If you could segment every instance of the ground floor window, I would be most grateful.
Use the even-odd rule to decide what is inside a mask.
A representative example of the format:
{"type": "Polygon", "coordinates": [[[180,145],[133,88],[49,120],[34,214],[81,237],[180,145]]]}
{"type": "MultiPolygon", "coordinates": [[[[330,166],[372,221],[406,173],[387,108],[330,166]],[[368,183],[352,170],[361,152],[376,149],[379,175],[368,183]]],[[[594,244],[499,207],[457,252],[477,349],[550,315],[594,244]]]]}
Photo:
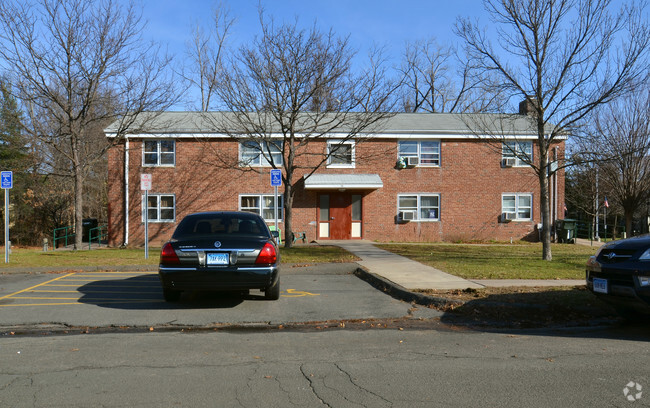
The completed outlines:
{"type": "Polygon", "coordinates": [[[398,195],[398,217],[403,221],[438,221],[440,218],[440,194],[423,193],[421,194],[402,194],[398,195]]]}
{"type": "MultiPolygon", "coordinates": [[[[265,221],[275,221],[274,206],[274,194],[266,195],[261,194],[259,195],[240,195],[240,210],[255,213],[263,217],[265,221]]],[[[278,194],[278,219],[283,220],[283,196],[278,194]]]]}
{"type": "MultiPolygon", "coordinates": [[[[148,222],[174,222],[175,218],[175,196],[172,194],[148,194],[148,222]]],[[[142,210],[143,214],[143,222],[144,220],[144,205],[142,210]]],[[[144,202],[144,195],[143,197],[143,204],[144,202]]]]}
{"type": "Polygon", "coordinates": [[[502,216],[505,220],[526,221],[532,220],[532,194],[528,193],[509,193],[502,195],[502,216]]]}

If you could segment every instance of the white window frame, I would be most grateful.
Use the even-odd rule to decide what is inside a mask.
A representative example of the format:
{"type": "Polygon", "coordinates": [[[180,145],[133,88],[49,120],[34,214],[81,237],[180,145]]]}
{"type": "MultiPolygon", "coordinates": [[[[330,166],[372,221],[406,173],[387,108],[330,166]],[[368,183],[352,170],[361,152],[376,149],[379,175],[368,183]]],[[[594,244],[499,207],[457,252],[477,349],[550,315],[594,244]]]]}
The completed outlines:
{"type": "Polygon", "coordinates": [[[354,140],[328,140],[327,143],[327,152],[326,152],[328,156],[327,161],[327,167],[332,168],[355,168],[356,150],[356,144],[354,140]],[[332,163],[331,147],[340,145],[349,145],[351,152],[351,163],[332,163]]]}
{"type": "MultiPolygon", "coordinates": [[[[156,198],[157,203],[156,207],[148,207],[148,210],[156,209],[157,216],[155,219],[149,218],[147,222],[154,223],[171,223],[175,222],[176,216],[176,201],[175,194],[159,193],[155,193],[153,194],[149,193],[148,196],[149,199],[156,198]],[[172,197],[173,201],[173,206],[161,208],[160,204],[161,202],[161,197],[172,197]],[[172,209],[173,215],[171,219],[160,219],[161,210],[165,209],[167,210],[172,209]]],[[[142,222],[144,222],[145,212],[145,196],[146,195],[142,194],[142,207],[141,211],[142,217],[142,222]]]]}
{"type": "Polygon", "coordinates": [[[268,151],[267,147],[269,143],[275,144],[278,150],[271,153],[275,166],[278,167],[283,165],[283,157],[282,150],[283,140],[278,139],[269,141],[265,140],[258,141],[250,140],[243,141],[239,143],[239,162],[241,167],[271,167],[271,163],[267,159],[268,151]],[[246,149],[249,149],[256,152],[256,158],[249,160],[243,158],[246,149]],[[256,144],[257,147],[246,148],[245,144],[256,144]]]}
{"type": "Polygon", "coordinates": [[[398,214],[403,211],[415,211],[415,218],[410,222],[439,222],[441,215],[440,213],[441,209],[441,198],[439,193],[402,193],[397,195],[397,210],[398,214]],[[400,207],[400,197],[416,197],[416,207],[400,207]],[[422,207],[422,197],[437,197],[437,206],[429,207],[422,207]],[[436,209],[436,218],[428,218],[422,219],[421,214],[422,210],[426,208],[436,209]]]}
{"type": "MultiPolygon", "coordinates": [[[[270,218],[264,218],[264,210],[270,210],[273,215],[273,205],[267,207],[264,203],[264,198],[270,198],[271,202],[275,201],[274,200],[274,194],[240,194],[238,203],[239,207],[239,211],[245,211],[254,213],[260,215],[267,222],[271,222],[275,221],[274,215],[270,218]],[[258,199],[259,206],[253,207],[242,207],[242,199],[245,197],[253,197],[258,199]]],[[[283,221],[283,215],[284,211],[283,202],[283,196],[279,194],[278,197],[278,222],[283,221]]]]}
{"type": "Polygon", "coordinates": [[[501,158],[503,163],[504,159],[509,159],[507,158],[515,159],[515,163],[513,167],[529,167],[530,165],[525,161],[520,158],[524,156],[528,156],[530,160],[531,164],[533,160],[533,141],[506,141],[502,143],[502,153],[501,158]]]}
{"type": "Polygon", "coordinates": [[[512,212],[516,214],[515,218],[511,221],[533,221],[533,193],[503,193],[501,199],[501,213],[512,212]],[[515,202],[514,212],[512,207],[505,208],[504,201],[507,197],[513,197],[515,202]],[[528,206],[520,206],[520,198],[524,197],[528,197],[530,205],[528,206]],[[520,214],[526,209],[528,209],[529,217],[520,217],[520,214]]]}
{"type": "Polygon", "coordinates": [[[165,139],[153,140],[149,140],[145,139],[142,143],[142,167],[175,167],[176,148],[175,140],[165,139]],[[173,152],[163,152],[161,145],[163,143],[168,143],[171,142],[173,147],[173,152]],[[154,154],[156,155],[156,163],[146,163],[146,156],[154,154]],[[173,159],[171,163],[162,163],[162,159],[161,159],[163,155],[171,155],[173,159]],[[146,148],[147,143],[156,143],[156,151],[151,150],[149,152],[146,148]]]}
{"type": "Polygon", "coordinates": [[[417,167],[440,167],[441,157],[441,144],[440,140],[398,140],[398,158],[405,157],[418,157],[418,161],[419,163],[417,167]],[[423,163],[423,156],[429,153],[423,153],[423,143],[428,144],[430,143],[436,145],[437,149],[437,153],[433,154],[437,156],[432,160],[435,160],[435,163],[423,163]],[[402,151],[401,147],[403,143],[415,143],[417,147],[417,153],[407,153],[402,151]]]}

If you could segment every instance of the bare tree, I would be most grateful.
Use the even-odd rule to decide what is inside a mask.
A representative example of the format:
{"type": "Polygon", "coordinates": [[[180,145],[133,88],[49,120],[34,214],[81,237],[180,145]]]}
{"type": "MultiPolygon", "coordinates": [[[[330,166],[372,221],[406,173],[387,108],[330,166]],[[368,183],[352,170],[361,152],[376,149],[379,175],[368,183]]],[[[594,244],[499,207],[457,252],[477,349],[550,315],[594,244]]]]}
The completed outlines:
{"type": "Polygon", "coordinates": [[[650,158],[648,154],[650,147],[650,92],[646,86],[641,92],[636,92],[601,109],[594,116],[591,135],[583,149],[589,152],[598,165],[601,185],[608,194],[609,199],[622,208],[625,220],[626,230],[631,234],[634,215],[637,210],[646,205],[646,201],[650,198],[650,158]]]}
{"type": "MultiPolygon", "coordinates": [[[[332,31],[324,33],[313,27],[308,30],[298,29],[297,22],[276,27],[271,19],[268,23],[260,10],[261,35],[249,46],[242,47],[232,60],[224,76],[223,84],[217,91],[221,101],[231,114],[218,116],[224,119],[213,125],[216,131],[227,135],[253,152],[254,159],[261,158],[273,168],[283,170],[285,246],[292,246],[292,209],[297,171],[307,179],[332,156],[344,154],[346,143],[353,139],[357,143],[385,119],[391,116],[389,103],[392,90],[385,77],[386,71],[382,69],[381,54],[372,54],[370,68],[360,74],[355,74],[351,68],[353,55],[347,39],[336,37],[332,31]],[[311,143],[336,136],[337,143],[326,152],[316,152],[311,143]]],[[[247,162],[229,162],[229,157],[221,157],[215,152],[220,165],[255,171],[260,169],[250,167],[247,162]]]]}
{"type": "MultiPolygon", "coordinates": [[[[529,162],[539,178],[542,225],[543,259],[551,261],[551,224],[548,176],[559,168],[551,164],[551,150],[558,141],[573,131],[587,115],[597,107],[607,103],[626,93],[647,76],[649,33],[646,19],[645,2],[623,6],[619,12],[611,14],[612,5],[610,0],[484,0],[484,4],[496,26],[498,48],[494,48],[486,32],[468,19],[458,19],[455,30],[465,42],[475,65],[486,73],[498,75],[502,83],[500,87],[502,93],[526,101],[531,127],[537,130],[537,155],[529,162]]],[[[503,134],[494,137],[505,139],[503,134]]]]}
{"type": "Polygon", "coordinates": [[[425,41],[417,41],[406,45],[402,64],[399,70],[403,78],[400,90],[403,101],[403,110],[407,112],[426,112],[430,113],[443,112],[453,113],[480,112],[500,112],[506,100],[495,90],[497,89],[489,78],[479,76],[470,59],[460,55],[454,47],[440,45],[433,39],[425,41]]]}
{"type": "Polygon", "coordinates": [[[210,109],[215,90],[218,85],[223,68],[223,58],[226,50],[227,40],[235,21],[225,4],[218,3],[214,11],[213,24],[210,30],[206,31],[197,24],[194,29],[193,41],[188,47],[187,54],[189,58],[189,73],[182,75],[188,80],[192,87],[197,88],[200,94],[200,110],[204,112],[210,109]]]}
{"type": "MultiPolygon", "coordinates": [[[[125,8],[111,0],[90,1],[82,0],[42,0],[27,3],[9,0],[0,3],[0,57],[5,60],[10,73],[16,98],[21,102],[26,116],[24,127],[32,136],[34,145],[53,153],[48,158],[53,159],[45,169],[74,179],[75,231],[80,232],[83,218],[83,196],[84,181],[95,163],[103,158],[110,143],[96,144],[96,132],[113,121],[116,143],[137,122],[140,126],[144,123],[140,118],[142,112],[163,110],[174,103],[173,83],[165,76],[168,59],[160,59],[153,45],[145,45],[141,37],[142,23],[132,4],[125,8]]],[[[81,233],[77,233],[75,244],[78,249],[82,241],[81,233]]]]}

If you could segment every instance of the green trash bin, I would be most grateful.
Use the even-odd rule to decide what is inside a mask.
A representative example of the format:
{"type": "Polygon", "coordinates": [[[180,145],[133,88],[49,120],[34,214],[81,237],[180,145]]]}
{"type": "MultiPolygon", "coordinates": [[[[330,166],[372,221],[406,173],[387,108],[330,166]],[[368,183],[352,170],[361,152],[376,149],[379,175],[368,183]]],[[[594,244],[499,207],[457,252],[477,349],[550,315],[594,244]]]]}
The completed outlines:
{"type": "Polygon", "coordinates": [[[567,243],[571,243],[575,241],[576,236],[577,220],[573,219],[565,219],[563,220],[559,220],[560,232],[560,242],[567,243]]]}

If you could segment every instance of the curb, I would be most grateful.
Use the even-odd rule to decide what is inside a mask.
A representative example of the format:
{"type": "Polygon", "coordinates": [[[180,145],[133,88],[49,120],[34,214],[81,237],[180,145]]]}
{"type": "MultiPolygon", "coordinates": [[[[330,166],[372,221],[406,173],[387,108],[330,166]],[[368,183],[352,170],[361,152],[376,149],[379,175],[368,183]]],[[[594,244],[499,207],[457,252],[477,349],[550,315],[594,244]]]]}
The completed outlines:
{"type": "Polygon", "coordinates": [[[488,307],[509,308],[540,310],[547,310],[552,308],[548,305],[515,302],[511,303],[507,302],[498,302],[478,299],[466,301],[449,299],[443,297],[433,296],[411,291],[381,276],[374,274],[359,266],[354,273],[359,278],[365,281],[375,288],[388,294],[395,299],[424,306],[431,306],[443,309],[450,306],[456,308],[470,303],[488,307]]]}
{"type": "Polygon", "coordinates": [[[446,306],[463,306],[465,302],[427,295],[420,293],[412,292],[401,286],[385,278],[370,272],[362,267],[358,267],[354,273],[359,278],[365,281],[374,287],[388,294],[392,297],[396,299],[425,306],[445,307],[446,306]]]}

